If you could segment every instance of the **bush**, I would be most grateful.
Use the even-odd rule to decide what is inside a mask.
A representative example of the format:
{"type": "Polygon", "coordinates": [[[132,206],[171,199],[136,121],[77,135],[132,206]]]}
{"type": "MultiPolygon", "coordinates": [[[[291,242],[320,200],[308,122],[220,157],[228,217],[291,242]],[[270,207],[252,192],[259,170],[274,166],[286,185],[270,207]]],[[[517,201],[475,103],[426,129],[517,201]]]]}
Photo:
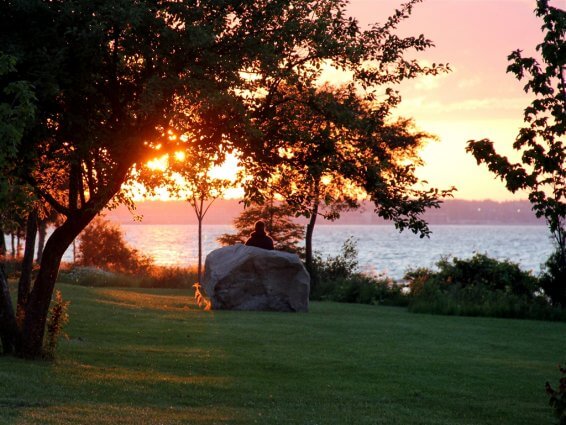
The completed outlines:
{"type": "Polygon", "coordinates": [[[124,239],[122,231],[118,226],[100,218],[97,218],[83,230],[79,236],[78,259],[77,264],[84,266],[90,266],[100,268],[109,271],[128,274],[144,274],[151,268],[153,261],[150,257],[142,255],[135,249],[128,246],[124,239]]]}
{"type": "Polygon", "coordinates": [[[371,276],[358,272],[358,252],[355,240],[349,238],[344,242],[341,255],[333,257],[328,257],[324,260],[317,254],[314,259],[314,265],[319,282],[311,294],[311,299],[351,303],[393,305],[408,305],[408,299],[404,292],[404,286],[396,284],[392,279],[381,276],[371,276]]]}
{"type": "Polygon", "coordinates": [[[313,266],[320,281],[332,281],[332,280],[348,278],[357,272],[358,268],[358,251],[356,242],[354,238],[348,238],[343,244],[341,254],[334,257],[329,256],[325,260],[318,254],[315,255],[313,259],[313,266]]]}
{"type": "Polygon", "coordinates": [[[546,382],[546,392],[550,397],[549,404],[552,408],[554,412],[555,416],[558,420],[557,425],[566,425],[566,367],[558,367],[562,375],[559,381],[559,384],[556,390],[552,388],[549,382],[546,382]]]}
{"type": "Polygon", "coordinates": [[[396,283],[390,278],[369,276],[361,273],[356,273],[346,278],[321,281],[319,288],[312,298],[320,300],[350,303],[387,305],[394,306],[404,306],[408,305],[408,296],[403,292],[404,287],[396,283]]]}
{"type": "Polygon", "coordinates": [[[549,258],[545,264],[543,272],[540,278],[540,284],[545,293],[556,307],[566,308],[566,260],[561,256],[563,255],[561,250],[557,249],[549,258]]]}
{"type": "Polygon", "coordinates": [[[446,258],[437,263],[438,271],[421,268],[409,270],[404,277],[408,284],[410,295],[409,310],[413,312],[438,314],[542,319],[549,320],[566,320],[566,311],[550,307],[546,298],[541,295],[537,279],[529,272],[521,270],[518,265],[507,261],[499,261],[477,253],[472,259],[464,260],[454,258],[451,263],[446,258]]]}
{"type": "MultiPolygon", "coordinates": [[[[430,272],[428,279],[432,279],[442,285],[458,285],[462,288],[477,286],[483,287],[488,290],[497,290],[531,298],[539,287],[537,280],[531,273],[523,270],[516,264],[507,260],[501,261],[490,258],[483,254],[475,254],[472,258],[468,259],[453,258],[451,263],[448,258],[444,258],[437,263],[439,271],[434,273],[430,272]]],[[[411,282],[412,273],[410,272],[404,277],[411,282]]],[[[428,273],[422,268],[419,273],[428,273]]],[[[424,275],[419,277],[423,279],[424,275]]]]}

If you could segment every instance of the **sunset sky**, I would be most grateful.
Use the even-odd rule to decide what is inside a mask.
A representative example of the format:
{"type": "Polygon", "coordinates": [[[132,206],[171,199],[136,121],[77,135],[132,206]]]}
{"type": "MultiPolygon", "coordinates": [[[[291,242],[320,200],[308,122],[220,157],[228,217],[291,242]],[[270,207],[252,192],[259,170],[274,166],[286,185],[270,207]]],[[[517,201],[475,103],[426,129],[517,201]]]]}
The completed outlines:
{"type": "MultiPolygon", "coordinates": [[[[435,47],[421,53],[410,52],[406,58],[416,58],[426,63],[448,63],[451,69],[450,73],[410,80],[398,87],[403,99],[395,114],[413,118],[417,128],[435,135],[440,139],[426,146],[421,154],[426,164],[417,174],[432,186],[442,189],[456,186],[455,198],[469,200],[518,200],[528,198],[526,193],[509,193],[501,181],[488,171],[486,165],[478,166],[474,158],[465,152],[466,141],[488,138],[494,141],[497,151],[518,162],[521,156],[512,149],[512,144],[523,122],[523,110],[533,99],[523,91],[524,83],[505,71],[508,65],[507,55],[520,48],[524,55],[538,57],[536,46],[543,41],[542,20],[535,15],[536,0],[425,0],[415,6],[411,17],[402,23],[398,31],[399,36],[416,36],[423,34],[435,43],[435,47]]],[[[361,23],[363,30],[374,23],[382,23],[406,0],[350,0],[349,11],[361,23]]],[[[344,73],[328,71],[322,79],[338,84],[345,82],[344,73]]],[[[235,174],[236,163],[233,159],[223,168],[226,176],[235,174]]],[[[549,0],[552,6],[566,9],[566,0],[549,0]]],[[[228,191],[226,198],[242,197],[242,189],[228,191]]],[[[163,200],[172,198],[166,191],[160,191],[157,198],[163,200]]]]}
{"type": "MultiPolygon", "coordinates": [[[[522,112],[531,100],[522,90],[523,84],[506,72],[508,54],[517,49],[522,49],[525,55],[536,56],[535,46],[542,41],[541,20],[534,15],[535,0],[425,0],[414,8],[411,18],[404,22],[400,30],[402,35],[417,35],[422,33],[434,42],[436,47],[423,53],[421,57],[426,61],[449,63],[452,69],[450,74],[411,81],[401,87],[403,102],[398,110],[401,115],[415,118],[418,128],[438,135],[441,141],[430,145],[421,153],[427,164],[419,174],[437,187],[455,185],[458,189],[455,198],[505,200],[526,198],[525,194],[511,194],[484,166],[478,167],[473,157],[465,152],[466,142],[470,139],[489,138],[495,142],[497,150],[516,158],[511,146],[522,122],[522,112]]],[[[403,2],[398,0],[351,0],[350,11],[364,26],[374,22],[382,22],[403,2]]],[[[551,0],[550,5],[566,9],[566,0],[551,0]]]]}

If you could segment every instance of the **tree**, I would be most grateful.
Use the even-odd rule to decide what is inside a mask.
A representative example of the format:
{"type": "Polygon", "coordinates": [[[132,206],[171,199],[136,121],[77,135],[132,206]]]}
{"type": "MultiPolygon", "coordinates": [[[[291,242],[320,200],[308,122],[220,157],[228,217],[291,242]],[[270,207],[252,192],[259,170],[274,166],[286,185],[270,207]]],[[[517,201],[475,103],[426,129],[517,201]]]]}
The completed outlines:
{"type": "MultiPolygon", "coordinates": [[[[276,100],[272,116],[263,129],[278,146],[279,153],[283,160],[275,164],[271,170],[272,177],[264,182],[263,191],[273,191],[283,197],[295,215],[303,215],[309,219],[306,229],[305,246],[305,261],[312,279],[311,286],[315,281],[315,271],[312,265],[313,257],[312,240],[315,223],[318,216],[333,220],[339,217],[341,211],[358,207],[358,193],[353,187],[350,180],[341,171],[340,155],[336,146],[345,138],[328,115],[331,108],[328,104],[329,98],[334,99],[334,92],[327,86],[313,92],[303,92],[293,87],[285,87],[281,92],[274,96],[276,100]]],[[[247,166],[260,168],[265,165],[253,163],[247,166]]],[[[254,183],[256,191],[260,188],[254,183]]]]}
{"type": "Polygon", "coordinates": [[[11,353],[15,351],[18,332],[15,313],[10,294],[4,266],[4,257],[6,253],[4,238],[4,233],[6,216],[5,211],[12,208],[16,205],[9,177],[9,171],[14,171],[14,162],[17,157],[25,127],[35,116],[35,97],[31,86],[27,81],[9,77],[16,72],[16,59],[12,56],[0,52],[0,138],[2,145],[0,152],[0,209],[0,233],[2,237],[2,249],[0,253],[0,339],[3,353],[11,353]]]}
{"type": "Polygon", "coordinates": [[[252,190],[275,190],[299,214],[309,219],[306,231],[306,265],[311,275],[311,287],[317,286],[316,271],[313,266],[312,239],[317,216],[335,221],[343,210],[359,208],[361,200],[369,196],[374,203],[376,213],[395,222],[399,229],[409,228],[424,237],[430,233],[427,224],[418,216],[427,208],[439,206],[441,198],[449,195],[452,190],[422,189],[418,185],[423,183],[415,176],[415,168],[423,163],[417,154],[425,142],[433,137],[423,132],[415,131],[412,122],[406,119],[390,120],[390,111],[399,101],[398,93],[388,90],[382,101],[371,100],[362,97],[355,86],[334,87],[325,85],[315,90],[303,91],[293,87],[284,87],[276,94],[271,119],[263,128],[270,137],[275,158],[270,161],[254,162],[248,161],[247,166],[256,174],[267,165],[273,177],[264,181],[263,187],[254,182],[252,190]]]}
{"type": "Polygon", "coordinates": [[[26,126],[33,118],[35,114],[35,98],[33,90],[29,82],[12,78],[16,73],[16,57],[0,52],[0,139],[2,143],[0,151],[0,202],[0,234],[2,238],[2,251],[0,255],[4,255],[6,249],[4,237],[4,232],[13,230],[17,222],[21,217],[21,207],[27,199],[22,188],[14,189],[10,174],[14,169],[15,161],[18,155],[20,143],[26,126]]]}
{"type": "Polygon", "coordinates": [[[215,200],[224,195],[227,189],[235,186],[237,182],[233,180],[225,178],[221,178],[214,175],[214,168],[218,163],[218,159],[194,149],[190,149],[193,145],[188,145],[189,149],[180,157],[184,157],[182,161],[177,161],[171,168],[174,185],[178,191],[184,191],[188,192],[187,199],[194,211],[198,222],[198,263],[197,270],[198,282],[202,283],[202,226],[204,218],[215,200]],[[180,179],[175,178],[178,175],[180,179]]]}
{"type": "Polygon", "coordinates": [[[84,266],[92,266],[115,272],[130,274],[139,274],[147,271],[152,266],[152,259],[142,255],[135,249],[128,246],[120,228],[106,220],[100,218],[96,218],[79,234],[78,264],[84,266]]]}
{"type": "Polygon", "coordinates": [[[298,244],[303,238],[304,234],[302,226],[293,220],[293,209],[288,205],[274,203],[272,200],[263,205],[254,205],[247,208],[234,220],[234,226],[237,230],[237,234],[223,234],[217,240],[223,245],[233,245],[237,243],[245,243],[254,229],[255,222],[262,220],[265,223],[267,232],[274,240],[274,248],[278,250],[297,253],[301,253],[298,244]]]}
{"type": "MultiPolygon", "coordinates": [[[[172,2],[158,0],[85,2],[76,0],[24,0],[16,2],[3,2],[0,6],[0,45],[3,51],[16,59],[17,72],[5,76],[6,85],[26,80],[34,87],[35,111],[32,121],[24,126],[21,139],[8,174],[15,184],[28,184],[37,198],[46,202],[65,218],[47,240],[39,269],[25,307],[25,317],[18,333],[20,355],[30,358],[40,356],[48,310],[63,252],[109,201],[125,199],[120,187],[134,175],[134,169],[153,157],[177,149],[184,143],[196,143],[199,149],[213,156],[236,150],[244,157],[262,158],[269,150],[269,135],[262,132],[259,124],[267,119],[280,84],[314,88],[323,64],[332,63],[351,74],[357,84],[370,88],[385,78],[384,70],[392,66],[402,68],[405,75],[436,72],[437,67],[423,68],[415,61],[402,60],[400,53],[407,42],[420,50],[432,44],[423,37],[400,39],[391,33],[396,17],[384,24],[362,32],[356,20],[347,17],[345,0],[270,0],[234,2],[226,0],[208,0],[172,2]],[[169,140],[168,130],[182,135],[187,128],[191,130],[192,140],[169,140]]],[[[387,214],[398,213],[393,204],[387,214]]],[[[418,0],[413,0],[404,9],[410,9],[418,0]]]]}
{"type": "Polygon", "coordinates": [[[514,193],[519,190],[526,190],[534,211],[538,217],[544,217],[555,240],[557,251],[549,261],[553,262],[554,279],[547,280],[545,291],[556,305],[566,306],[566,148],[564,136],[566,131],[566,11],[549,6],[547,0],[538,0],[535,12],[544,22],[542,29],[545,33],[544,41],[536,47],[542,58],[542,63],[531,57],[523,57],[521,50],[514,51],[508,57],[510,63],[506,71],[515,75],[518,80],[528,79],[523,89],[536,97],[524,111],[525,126],[520,129],[513,146],[515,150],[521,153],[521,161],[515,163],[495,151],[492,140],[486,139],[469,141],[466,150],[474,156],[479,164],[485,163],[491,171],[504,181],[508,190],[514,193]]]}

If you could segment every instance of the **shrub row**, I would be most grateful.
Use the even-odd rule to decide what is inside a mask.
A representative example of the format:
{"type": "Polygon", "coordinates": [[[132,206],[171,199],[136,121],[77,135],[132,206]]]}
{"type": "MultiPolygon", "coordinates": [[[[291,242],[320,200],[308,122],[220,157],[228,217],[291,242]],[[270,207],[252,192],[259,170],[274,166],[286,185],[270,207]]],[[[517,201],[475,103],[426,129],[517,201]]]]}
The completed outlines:
{"type": "Polygon", "coordinates": [[[413,312],[454,315],[481,316],[538,319],[547,320],[566,320],[566,309],[552,305],[550,298],[546,296],[539,280],[529,272],[520,269],[518,265],[509,261],[498,261],[479,253],[469,259],[444,259],[437,263],[438,271],[433,271],[426,268],[419,268],[408,271],[405,276],[408,286],[410,295],[409,310],[413,312]]]}
{"type": "Polygon", "coordinates": [[[522,269],[516,264],[506,260],[500,261],[479,253],[469,259],[445,258],[437,263],[437,270],[418,268],[407,271],[403,283],[396,282],[384,276],[366,275],[358,272],[357,248],[354,240],[348,239],[344,244],[340,255],[323,259],[319,256],[315,256],[311,294],[311,299],[354,303],[408,306],[410,312],[452,315],[481,316],[551,320],[566,320],[566,309],[559,305],[553,305],[552,300],[545,292],[543,280],[522,269]]]}

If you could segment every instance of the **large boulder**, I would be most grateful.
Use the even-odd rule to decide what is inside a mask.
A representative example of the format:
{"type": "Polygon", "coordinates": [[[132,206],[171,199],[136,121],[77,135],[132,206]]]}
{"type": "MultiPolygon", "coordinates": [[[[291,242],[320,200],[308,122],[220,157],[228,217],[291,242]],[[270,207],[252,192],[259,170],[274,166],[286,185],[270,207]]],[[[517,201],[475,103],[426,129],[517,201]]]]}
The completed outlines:
{"type": "Polygon", "coordinates": [[[304,266],[297,255],[280,251],[271,251],[255,247],[238,244],[221,248],[213,251],[206,257],[203,287],[212,304],[212,309],[243,310],[257,310],[303,312],[307,312],[310,286],[310,277],[304,266]]]}

